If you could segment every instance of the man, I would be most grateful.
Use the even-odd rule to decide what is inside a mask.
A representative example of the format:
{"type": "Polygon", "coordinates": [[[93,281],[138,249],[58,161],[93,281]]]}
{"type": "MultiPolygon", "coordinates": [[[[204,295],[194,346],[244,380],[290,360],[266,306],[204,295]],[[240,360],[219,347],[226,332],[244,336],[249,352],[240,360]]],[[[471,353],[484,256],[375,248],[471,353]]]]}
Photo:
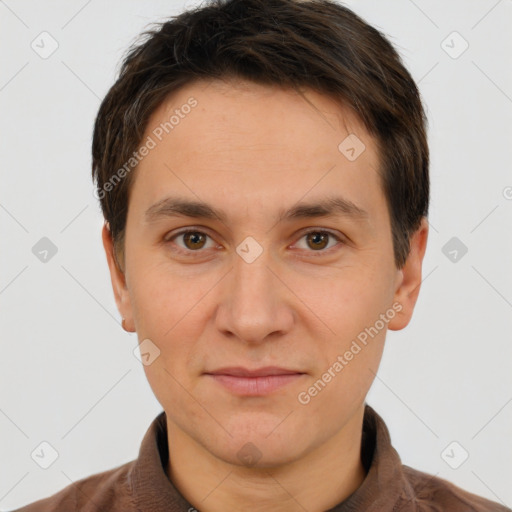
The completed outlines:
{"type": "Polygon", "coordinates": [[[186,12],[152,32],[126,56],[119,78],[103,101],[96,120],[93,143],[93,173],[106,222],[102,234],[116,302],[126,330],[137,333],[147,379],[164,410],[151,424],[135,461],[86,478],[19,511],[282,511],[506,511],[506,507],[469,493],[444,480],[402,465],[382,418],[364,402],[381,360],[387,329],[402,330],[410,321],[420,288],[428,230],[429,160],[424,113],[417,87],[388,40],[345,7],[327,1],[237,0],[217,2],[186,12]]]}

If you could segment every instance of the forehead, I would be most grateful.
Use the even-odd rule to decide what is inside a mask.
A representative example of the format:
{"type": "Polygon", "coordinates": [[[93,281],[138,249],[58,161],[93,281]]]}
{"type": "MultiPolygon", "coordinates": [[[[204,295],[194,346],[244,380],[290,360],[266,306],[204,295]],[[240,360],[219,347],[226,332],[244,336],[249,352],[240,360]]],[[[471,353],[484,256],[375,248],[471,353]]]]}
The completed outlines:
{"type": "Polygon", "coordinates": [[[304,97],[292,89],[255,84],[251,82],[214,80],[194,82],[172,93],[151,115],[143,139],[151,138],[155,145],[138,165],[134,187],[138,190],[134,195],[143,197],[152,204],[164,198],[171,191],[197,198],[214,197],[219,201],[247,208],[249,198],[253,198],[253,205],[261,207],[284,198],[292,203],[307,195],[312,198],[336,190],[355,196],[367,196],[363,202],[374,204],[380,188],[376,143],[357,116],[347,107],[322,94],[304,88],[304,97]]]}
{"type": "Polygon", "coordinates": [[[356,134],[364,141],[369,151],[366,156],[374,151],[374,141],[355,112],[344,103],[305,87],[300,93],[290,88],[273,85],[264,85],[237,79],[197,80],[170,94],[151,116],[146,132],[150,132],[160,127],[164,129],[163,137],[172,134],[174,139],[191,153],[197,153],[210,143],[223,142],[248,146],[261,143],[277,148],[296,147],[301,144],[301,156],[308,156],[313,151],[325,151],[337,153],[340,135],[356,134]],[[174,117],[173,127],[164,125],[174,117]],[[192,110],[186,106],[192,102],[197,104],[192,110]],[[199,129],[195,136],[189,137],[194,129],[199,129]],[[175,114],[180,114],[179,120],[175,114]]]}

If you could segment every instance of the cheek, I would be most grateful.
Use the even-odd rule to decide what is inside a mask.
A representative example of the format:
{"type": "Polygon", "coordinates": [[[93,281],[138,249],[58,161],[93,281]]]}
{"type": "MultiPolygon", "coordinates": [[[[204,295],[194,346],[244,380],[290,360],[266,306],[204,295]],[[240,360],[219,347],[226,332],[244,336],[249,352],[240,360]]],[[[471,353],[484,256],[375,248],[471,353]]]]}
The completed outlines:
{"type": "MultiPolygon", "coordinates": [[[[321,408],[323,403],[328,408],[329,400],[343,401],[347,406],[355,400],[363,398],[371,385],[381,360],[388,323],[393,319],[396,313],[392,306],[392,296],[391,289],[382,277],[380,283],[369,273],[357,273],[348,268],[344,276],[340,274],[330,287],[328,293],[321,294],[318,288],[311,289],[308,305],[312,311],[317,312],[322,321],[329,328],[327,336],[316,336],[317,342],[312,360],[316,361],[312,383],[318,383],[311,391],[314,397],[317,392],[319,399],[315,399],[316,407],[321,408]]],[[[336,416],[337,411],[332,411],[328,413],[336,416]]]]}
{"type": "Polygon", "coordinates": [[[163,341],[171,338],[175,332],[195,325],[190,319],[201,301],[215,282],[213,276],[185,277],[170,266],[161,264],[155,265],[150,262],[145,266],[140,259],[140,266],[134,265],[130,285],[130,297],[137,330],[140,336],[152,336],[163,341]]]}
{"type": "Polygon", "coordinates": [[[312,412],[316,411],[328,416],[332,419],[341,418],[346,414],[347,410],[355,409],[364,399],[375,377],[381,360],[384,347],[386,328],[375,329],[373,324],[368,328],[364,328],[355,336],[341,336],[333,343],[324,343],[322,353],[316,360],[323,362],[316,369],[312,376],[301,389],[297,399],[299,404],[312,412]],[[333,403],[339,404],[340,407],[332,408],[333,403]]]}
{"type": "Polygon", "coordinates": [[[323,322],[328,329],[328,337],[339,340],[341,346],[365,328],[371,325],[390,307],[393,295],[392,283],[384,269],[373,267],[367,269],[350,266],[333,272],[329,276],[303,277],[295,280],[294,290],[307,306],[310,312],[323,322]]]}
{"type": "Polygon", "coordinates": [[[191,287],[191,282],[162,269],[154,268],[135,274],[131,284],[130,297],[139,344],[148,339],[158,357],[149,365],[143,365],[149,383],[160,401],[165,396],[160,397],[158,391],[162,390],[175,396],[179,393],[180,388],[178,383],[187,384],[187,372],[194,368],[193,359],[194,340],[199,339],[202,327],[199,316],[203,310],[201,300],[205,293],[204,287],[197,282],[191,287]]]}

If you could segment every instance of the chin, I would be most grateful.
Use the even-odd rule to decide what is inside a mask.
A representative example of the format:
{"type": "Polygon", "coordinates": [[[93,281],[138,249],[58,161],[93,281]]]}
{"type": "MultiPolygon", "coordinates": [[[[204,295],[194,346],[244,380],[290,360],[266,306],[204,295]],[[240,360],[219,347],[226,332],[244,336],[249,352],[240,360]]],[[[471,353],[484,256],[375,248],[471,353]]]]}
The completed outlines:
{"type": "Polygon", "coordinates": [[[249,468],[269,468],[276,467],[293,462],[301,457],[307,449],[303,434],[293,435],[290,430],[284,428],[278,432],[276,427],[280,423],[273,418],[271,429],[266,422],[258,428],[251,422],[240,422],[236,425],[231,424],[229,431],[233,437],[225,436],[221,439],[217,439],[207,447],[212,454],[228,463],[249,468]]]}
{"type": "Polygon", "coordinates": [[[285,445],[274,443],[260,441],[256,441],[231,442],[229,447],[215,447],[215,452],[211,452],[218,458],[230,464],[251,469],[270,469],[279,467],[291,463],[300,458],[301,454],[296,444],[293,445],[289,444],[285,445]]]}

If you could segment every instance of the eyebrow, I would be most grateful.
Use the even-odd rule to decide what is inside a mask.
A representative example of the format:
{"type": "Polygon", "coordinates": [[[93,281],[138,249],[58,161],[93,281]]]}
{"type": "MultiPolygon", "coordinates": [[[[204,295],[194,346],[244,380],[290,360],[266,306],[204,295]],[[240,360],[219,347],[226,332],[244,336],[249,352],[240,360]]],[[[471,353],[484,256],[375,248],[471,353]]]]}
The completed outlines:
{"type": "MultiPolygon", "coordinates": [[[[322,217],[330,217],[339,216],[351,218],[355,220],[367,220],[368,212],[364,210],[351,201],[339,196],[325,198],[311,202],[298,203],[287,210],[282,209],[278,211],[277,222],[290,221],[298,219],[322,217]]],[[[145,219],[148,224],[163,218],[181,216],[202,219],[218,220],[224,224],[227,220],[227,216],[224,210],[216,208],[204,202],[177,197],[166,197],[148,208],[145,214],[145,219]]]]}

